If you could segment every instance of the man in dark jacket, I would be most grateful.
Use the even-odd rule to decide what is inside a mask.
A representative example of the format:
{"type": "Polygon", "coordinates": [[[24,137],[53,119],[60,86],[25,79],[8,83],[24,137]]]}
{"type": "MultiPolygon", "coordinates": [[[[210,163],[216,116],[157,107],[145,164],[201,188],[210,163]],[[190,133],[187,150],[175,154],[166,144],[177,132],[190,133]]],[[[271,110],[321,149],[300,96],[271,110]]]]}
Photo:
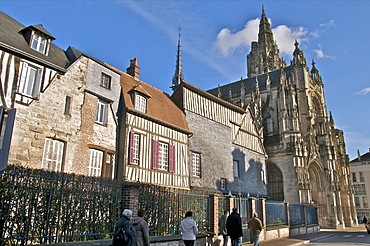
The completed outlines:
{"type": "Polygon", "coordinates": [[[241,245],[242,233],[242,227],[241,218],[239,214],[237,213],[237,209],[235,206],[232,210],[232,213],[228,216],[226,224],[227,231],[227,235],[230,237],[232,244],[232,246],[239,246],[241,245]]]}
{"type": "Polygon", "coordinates": [[[126,208],[123,212],[123,216],[119,219],[115,227],[112,244],[112,246],[134,246],[134,237],[135,233],[134,229],[133,229],[130,221],[132,217],[132,211],[126,208]],[[117,232],[118,232],[121,227],[125,230],[127,236],[127,240],[124,240],[119,237],[117,232]]]}

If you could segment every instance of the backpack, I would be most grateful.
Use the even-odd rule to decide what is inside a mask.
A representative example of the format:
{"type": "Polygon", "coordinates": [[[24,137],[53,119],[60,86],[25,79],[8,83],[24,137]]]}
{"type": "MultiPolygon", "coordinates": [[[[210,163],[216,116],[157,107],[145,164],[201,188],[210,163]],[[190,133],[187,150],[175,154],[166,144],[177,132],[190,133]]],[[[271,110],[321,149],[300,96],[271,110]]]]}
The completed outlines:
{"type": "Polygon", "coordinates": [[[126,232],[123,227],[119,227],[119,228],[115,234],[116,238],[120,241],[126,242],[128,240],[128,236],[126,232]]]}

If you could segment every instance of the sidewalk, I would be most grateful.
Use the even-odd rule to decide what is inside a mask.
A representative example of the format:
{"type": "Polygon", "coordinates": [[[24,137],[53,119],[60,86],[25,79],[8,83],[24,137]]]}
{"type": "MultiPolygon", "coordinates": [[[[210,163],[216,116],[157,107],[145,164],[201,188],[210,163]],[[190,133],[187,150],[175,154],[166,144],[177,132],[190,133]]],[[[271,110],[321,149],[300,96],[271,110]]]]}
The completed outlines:
{"type": "Polygon", "coordinates": [[[322,229],[320,232],[315,234],[301,235],[290,238],[283,238],[265,242],[259,242],[260,246],[296,246],[309,245],[310,243],[311,242],[328,237],[334,236],[333,232],[360,232],[367,233],[365,228],[364,225],[360,225],[357,227],[350,227],[343,229],[322,229]]]}

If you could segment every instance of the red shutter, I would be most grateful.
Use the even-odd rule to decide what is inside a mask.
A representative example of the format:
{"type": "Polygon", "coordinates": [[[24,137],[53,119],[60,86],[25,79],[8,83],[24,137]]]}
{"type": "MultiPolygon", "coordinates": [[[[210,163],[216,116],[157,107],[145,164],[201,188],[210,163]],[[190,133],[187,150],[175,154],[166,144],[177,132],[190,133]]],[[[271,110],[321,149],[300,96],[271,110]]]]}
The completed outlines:
{"type": "Polygon", "coordinates": [[[169,172],[175,172],[175,147],[174,145],[170,145],[169,148],[169,172]]]}
{"type": "Polygon", "coordinates": [[[152,155],[152,168],[157,170],[158,168],[158,155],[159,141],[157,140],[153,140],[152,155]]]}
{"type": "Polygon", "coordinates": [[[130,132],[129,135],[129,164],[134,164],[134,158],[133,160],[134,156],[134,132],[130,132]]]}

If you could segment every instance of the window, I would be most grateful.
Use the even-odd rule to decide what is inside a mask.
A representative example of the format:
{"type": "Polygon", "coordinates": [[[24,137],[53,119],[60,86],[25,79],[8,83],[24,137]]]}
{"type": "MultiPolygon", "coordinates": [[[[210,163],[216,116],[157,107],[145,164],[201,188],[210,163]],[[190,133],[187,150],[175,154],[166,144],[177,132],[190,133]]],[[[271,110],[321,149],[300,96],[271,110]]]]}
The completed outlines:
{"type": "Polygon", "coordinates": [[[359,197],[355,197],[355,204],[356,208],[360,208],[360,198],[359,197]]]}
{"type": "Polygon", "coordinates": [[[89,176],[93,176],[100,177],[101,175],[102,164],[103,160],[103,156],[104,152],[100,150],[94,149],[89,149],[89,159],[88,174],[89,176]]]}
{"type": "Polygon", "coordinates": [[[135,132],[130,132],[129,147],[130,145],[129,154],[129,164],[138,165],[139,165],[140,159],[140,134],[134,133],[135,132]]]}
{"type": "Polygon", "coordinates": [[[103,171],[104,171],[102,176],[106,178],[114,178],[114,164],[115,160],[114,158],[114,154],[110,153],[107,153],[106,157],[105,166],[104,165],[103,171]]]}
{"type": "Polygon", "coordinates": [[[64,145],[66,145],[62,141],[49,138],[45,139],[44,147],[42,163],[42,168],[47,170],[56,171],[62,171],[63,162],[64,150],[64,145]]]}
{"type": "Polygon", "coordinates": [[[363,208],[369,208],[367,197],[363,197],[363,208]]]}
{"type": "Polygon", "coordinates": [[[146,113],[147,99],[143,96],[139,94],[136,94],[135,99],[135,109],[141,112],[146,113]]]}
{"type": "Polygon", "coordinates": [[[111,87],[111,76],[110,76],[106,74],[102,73],[101,76],[101,80],[100,85],[105,88],[110,89],[111,87]]]}
{"type": "Polygon", "coordinates": [[[356,175],[356,173],[354,172],[352,172],[352,180],[353,182],[357,182],[356,175]]]}
{"type": "Polygon", "coordinates": [[[32,43],[31,44],[31,48],[40,52],[44,54],[45,54],[47,41],[46,39],[40,36],[35,34],[36,35],[33,35],[32,43]]]}
{"type": "Polygon", "coordinates": [[[233,168],[234,176],[235,178],[239,178],[240,176],[239,165],[239,161],[235,160],[233,160],[233,168]]]}
{"type": "Polygon", "coordinates": [[[195,177],[201,177],[200,155],[199,153],[194,153],[194,152],[190,155],[192,155],[192,175],[195,177]]]}
{"type": "Polygon", "coordinates": [[[152,168],[155,169],[167,171],[171,172],[175,172],[175,147],[174,145],[170,145],[166,143],[160,142],[157,140],[153,140],[152,159],[152,168]]]}
{"type": "Polygon", "coordinates": [[[226,190],[226,179],[225,178],[221,178],[220,181],[220,190],[226,190]]]}
{"type": "Polygon", "coordinates": [[[355,184],[354,187],[355,195],[366,195],[366,189],[365,184],[355,184]]]}
{"type": "Polygon", "coordinates": [[[65,105],[64,114],[69,115],[70,115],[71,101],[72,98],[70,96],[66,96],[65,101],[65,105]]]}
{"type": "Polygon", "coordinates": [[[360,182],[365,182],[363,172],[359,172],[360,182]]]}
{"type": "Polygon", "coordinates": [[[41,73],[41,69],[35,66],[30,65],[26,63],[23,63],[22,68],[19,84],[18,92],[20,93],[34,98],[38,96],[40,87],[41,73]]]}
{"type": "Polygon", "coordinates": [[[108,108],[108,104],[105,102],[101,100],[100,99],[98,103],[97,116],[96,121],[99,123],[103,124],[107,124],[108,108]]]}

